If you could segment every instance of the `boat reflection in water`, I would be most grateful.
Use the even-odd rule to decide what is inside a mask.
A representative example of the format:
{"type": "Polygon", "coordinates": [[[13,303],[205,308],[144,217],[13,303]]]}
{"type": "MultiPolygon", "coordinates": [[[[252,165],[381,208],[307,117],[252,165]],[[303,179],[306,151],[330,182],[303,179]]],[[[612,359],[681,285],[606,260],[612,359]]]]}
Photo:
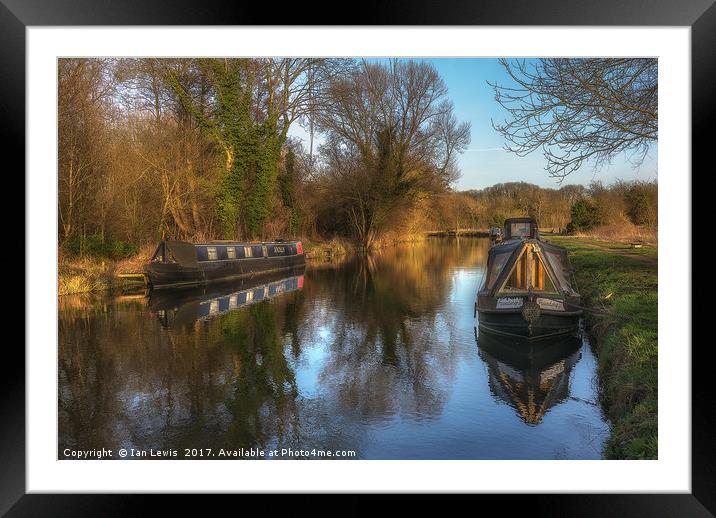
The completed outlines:
{"type": "Polygon", "coordinates": [[[515,409],[526,424],[539,425],[547,411],[568,398],[571,371],[580,358],[581,339],[577,337],[566,337],[561,339],[534,343],[519,342],[493,336],[493,335],[475,331],[479,355],[488,366],[490,389],[495,396],[506,402],[515,409]]]}
{"type": "Polygon", "coordinates": [[[149,296],[149,310],[157,316],[163,328],[176,328],[191,325],[196,321],[206,320],[252,304],[272,299],[285,293],[303,289],[305,268],[301,267],[290,271],[257,276],[227,283],[218,283],[200,287],[154,291],[149,296]]]}

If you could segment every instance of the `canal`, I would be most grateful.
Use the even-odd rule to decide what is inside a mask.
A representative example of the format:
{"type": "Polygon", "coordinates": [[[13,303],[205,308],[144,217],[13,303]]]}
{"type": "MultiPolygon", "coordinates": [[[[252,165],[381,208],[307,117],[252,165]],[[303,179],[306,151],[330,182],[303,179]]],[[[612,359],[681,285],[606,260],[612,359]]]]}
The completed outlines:
{"type": "Polygon", "coordinates": [[[58,398],[58,458],[68,458],[66,450],[112,449],[115,459],[119,450],[178,452],[169,458],[217,458],[218,451],[243,458],[252,457],[256,451],[289,450],[307,452],[304,458],[324,458],[320,452],[356,452],[339,454],[358,459],[598,459],[610,428],[598,402],[595,358],[585,337],[554,343],[528,354],[518,346],[476,334],[472,306],[484,272],[489,241],[481,238],[436,239],[384,249],[368,257],[353,257],[331,261],[310,261],[305,271],[195,290],[168,291],[147,296],[110,294],[63,297],[59,299],[58,398]]]}

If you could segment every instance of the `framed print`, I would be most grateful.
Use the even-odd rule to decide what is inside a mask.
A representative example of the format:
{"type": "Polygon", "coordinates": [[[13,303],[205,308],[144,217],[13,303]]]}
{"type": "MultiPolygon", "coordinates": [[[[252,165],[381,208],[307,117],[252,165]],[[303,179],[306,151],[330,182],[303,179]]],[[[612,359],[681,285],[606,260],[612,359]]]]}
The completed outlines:
{"type": "Polygon", "coordinates": [[[260,15],[211,1],[200,11],[194,5],[113,3],[105,6],[1,0],[0,19],[4,146],[26,172],[25,293],[26,351],[13,350],[3,391],[2,510],[12,516],[50,512],[59,497],[68,513],[128,513],[136,493],[423,493],[530,493],[514,501],[525,509],[589,515],[606,506],[625,514],[708,516],[716,508],[707,352],[691,345],[691,170],[708,149],[716,10],[709,1],[632,6],[604,1],[575,9],[566,2],[449,3],[439,10],[419,4],[358,13],[350,26],[317,25],[304,14],[263,27],[260,15]],[[56,493],[115,493],[91,496],[56,493]]]}

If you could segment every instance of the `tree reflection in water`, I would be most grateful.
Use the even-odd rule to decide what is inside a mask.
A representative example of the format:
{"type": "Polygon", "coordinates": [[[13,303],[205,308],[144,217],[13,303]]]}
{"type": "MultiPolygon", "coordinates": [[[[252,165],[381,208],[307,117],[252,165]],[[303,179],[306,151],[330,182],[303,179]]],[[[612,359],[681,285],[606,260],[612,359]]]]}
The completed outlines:
{"type": "Polygon", "coordinates": [[[355,411],[365,420],[385,419],[397,416],[423,419],[440,414],[458,359],[458,348],[452,347],[451,336],[454,331],[453,313],[445,308],[447,295],[454,280],[451,274],[456,267],[479,265],[486,255],[487,242],[471,240],[460,247],[450,247],[447,252],[440,244],[430,241],[414,246],[384,249],[378,256],[356,257],[343,269],[314,271],[307,284],[307,297],[326,301],[330,310],[328,315],[316,310],[310,320],[330,329],[329,357],[320,374],[321,386],[330,387],[329,395],[337,399],[343,408],[355,411]],[[317,295],[311,290],[322,290],[317,295]]]}
{"type": "MultiPolygon", "coordinates": [[[[59,314],[59,447],[168,449],[199,448],[293,448],[354,449],[371,458],[407,458],[420,455],[430,458],[485,458],[495,452],[514,450],[514,441],[503,451],[511,430],[489,427],[503,422],[503,412],[487,388],[513,405],[527,423],[537,424],[548,409],[565,398],[569,389],[568,378],[579,353],[564,355],[545,368],[521,367],[480,344],[478,356],[472,332],[474,296],[490,245],[487,239],[455,240],[431,240],[413,245],[390,247],[372,255],[352,257],[338,263],[311,263],[305,273],[246,280],[232,284],[191,290],[158,292],[149,297],[62,297],[59,314]],[[424,450],[400,450],[406,432],[414,443],[426,442],[424,450]],[[458,390],[458,407],[447,408],[458,390]],[[497,412],[492,421],[483,419],[487,412],[497,412]],[[452,436],[462,438],[458,452],[452,436]]],[[[592,421],[591,407],[582,414],[592,421]]],[[[539,453],[532,443],[528,455],[539,453]]],[[[550,440],[560,438],[558,433],[550,432],[550,440]]]]}

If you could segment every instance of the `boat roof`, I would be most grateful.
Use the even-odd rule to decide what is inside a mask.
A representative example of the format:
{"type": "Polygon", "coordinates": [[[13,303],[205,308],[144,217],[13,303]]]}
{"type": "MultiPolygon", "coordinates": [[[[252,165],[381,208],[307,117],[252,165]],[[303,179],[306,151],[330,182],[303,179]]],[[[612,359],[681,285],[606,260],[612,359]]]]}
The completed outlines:
{"type": "Polygon", "coordinates": [[[296,241],[269,241],[247,242],[237,242],[225,240],[223,241],[212,241],[204,243],[193,243],[177,240],[163,240],[158,246],[156,254],[164,246],[164,251],[168,251],[177,263],[186,266],[194,267],[198,264],[197,253],[197,247],[208,246],[235,246],[239,247],[250,246],[281,245],[290,245],[298,242],[296,241]]]}
{"type": "Polygon", "coordinates": [[[481,290],[488,289],[493,296],[505,281],[511,271],[514,264],[521,256],[525,248],[530,245],[537,245],[540,258],[552,281],[559,292],[573,296],[579,295],[572,287],[572,276],[567,254],[567,250],[563,247],[537,239],[527,238],[528,239],[515,238],[498,242],[490,248],[488,254],[488,270],[485,275],[485,280],[481,290]],[[490,279],[496,280],[489,287],[488,284],[490,279]],[[497,255],[502,256],[502,260],[496,260],[497,255]],[[510,256],[506,259],[503,254],[510,256]],[[500,269],[493,273],[493,269],[500,269]]]}
{"type": "MultiPolygon", "coordinates": [[[[298,240],[288,240],[266,241],[242,241],[220,240],[214,240],[201,243],[186,243],[195,246],[230,245],[243,246],[274,244],[292,244],[298,242],[298,240]]],[[[180,241],[174,241],[184,243],[186,242],[180,241]]]]}

